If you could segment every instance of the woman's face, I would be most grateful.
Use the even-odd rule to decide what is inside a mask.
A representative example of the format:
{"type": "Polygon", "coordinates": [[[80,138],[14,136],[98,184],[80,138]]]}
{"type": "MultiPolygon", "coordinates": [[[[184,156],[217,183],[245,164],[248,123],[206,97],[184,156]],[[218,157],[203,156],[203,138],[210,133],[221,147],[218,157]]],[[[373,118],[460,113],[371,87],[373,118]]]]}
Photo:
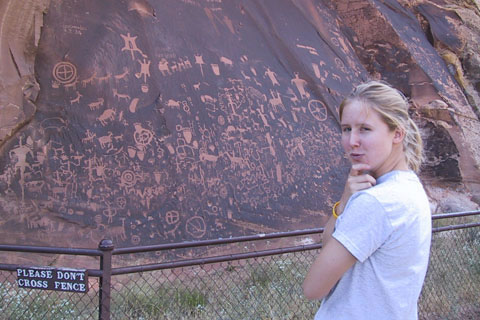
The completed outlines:
{"type": "Polygon", "coordinates": [[[370,166],[370,174],[376,178],[386,173],[396,169],[404,169],[402,147],[403,133],[397,129],[392,131],[377,112],[362,101],[354,100],[347,103],[344,107],[341,120],[342,136],[342,145],[352,164],[361,163],[366,164],[370,166]]]}

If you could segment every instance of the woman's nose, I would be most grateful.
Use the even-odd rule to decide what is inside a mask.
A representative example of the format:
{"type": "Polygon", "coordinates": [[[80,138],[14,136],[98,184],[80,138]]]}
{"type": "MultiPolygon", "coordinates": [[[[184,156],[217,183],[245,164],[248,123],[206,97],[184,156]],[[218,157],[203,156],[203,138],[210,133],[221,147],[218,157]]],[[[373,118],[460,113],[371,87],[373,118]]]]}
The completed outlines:
{"type": "Polygon", "coordinates": [[[351,147],[355,147],[359,146],[360,142],[360,140],[358,134],[356,132],[352,131],[350,134],[350,137],[349,142],[351,147]]]}

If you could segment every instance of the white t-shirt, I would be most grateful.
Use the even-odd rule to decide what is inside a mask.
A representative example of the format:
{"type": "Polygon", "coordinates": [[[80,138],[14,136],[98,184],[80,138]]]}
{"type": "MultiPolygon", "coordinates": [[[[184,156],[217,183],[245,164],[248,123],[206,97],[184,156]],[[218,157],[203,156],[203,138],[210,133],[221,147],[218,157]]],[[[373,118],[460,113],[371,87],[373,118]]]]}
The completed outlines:
{"type": "Polygon", "coordinates": [[[323,301],[314,320],[371,319],[405,320],[418,319],[417,304],[427,269],[431,239],[431,214],[428,200],[422,185],[415,173],[411,171],[392,171],[378,178],[375,186],[352,195],[343,212],[337,220],[333,236],[358,260],[342,277],[323,301]]]}

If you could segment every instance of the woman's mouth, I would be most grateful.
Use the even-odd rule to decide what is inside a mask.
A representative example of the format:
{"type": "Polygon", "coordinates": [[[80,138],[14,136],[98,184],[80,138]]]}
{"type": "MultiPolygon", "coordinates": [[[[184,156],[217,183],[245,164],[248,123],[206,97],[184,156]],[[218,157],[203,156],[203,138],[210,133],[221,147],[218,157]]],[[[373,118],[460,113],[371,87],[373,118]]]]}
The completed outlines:
{"type": "Polygon", "coordinates": [[[361,162],[359,161],[363,158],[363,154],[359,153],[350,153],[350,158],[351,160],[357,162],[361,162]]]}

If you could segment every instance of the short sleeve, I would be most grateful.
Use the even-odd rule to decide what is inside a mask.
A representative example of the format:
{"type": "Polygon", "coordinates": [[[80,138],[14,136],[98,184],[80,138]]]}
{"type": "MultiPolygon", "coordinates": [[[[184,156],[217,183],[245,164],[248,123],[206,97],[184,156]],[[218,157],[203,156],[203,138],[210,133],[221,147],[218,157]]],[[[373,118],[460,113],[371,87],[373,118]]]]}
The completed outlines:
{"type": "Polygon", "coordinates": [[[360,192],[353,195],[347,204],[343,212],[337,220],[335,225],[335,229],[332,236],[344,246],[358,261],[363,262],[379,248],[386,240],[392,232],[392,227],[389,221],[387,214],[382,206],[374,196],[364,192],[360,192]]]}

